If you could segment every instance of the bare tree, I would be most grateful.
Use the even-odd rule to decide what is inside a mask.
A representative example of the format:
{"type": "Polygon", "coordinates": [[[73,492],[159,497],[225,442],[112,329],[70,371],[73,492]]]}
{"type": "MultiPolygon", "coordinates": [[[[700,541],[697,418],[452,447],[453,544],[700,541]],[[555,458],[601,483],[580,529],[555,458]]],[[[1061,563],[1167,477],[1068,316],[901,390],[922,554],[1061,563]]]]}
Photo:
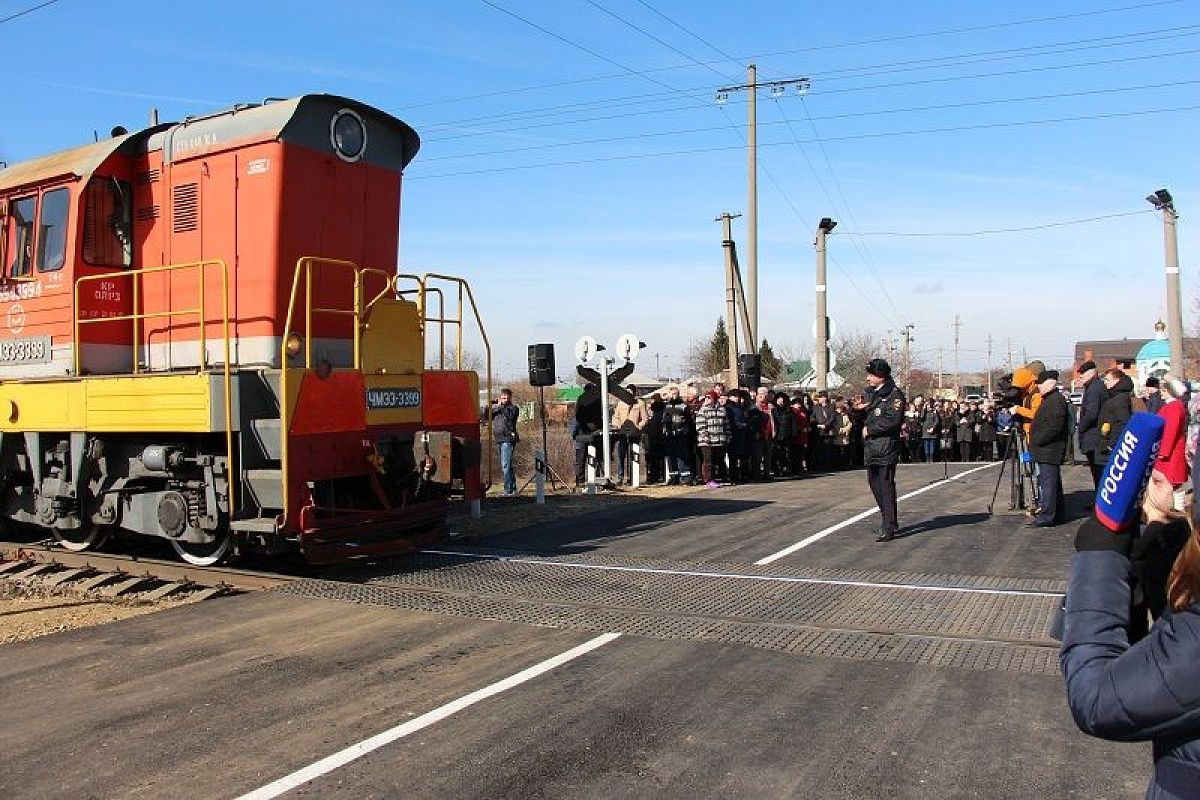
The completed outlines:
{"type": "Polygon", "coordinates": [[[830,349],[836,356],[836,366],[833,370],[851,386],[861,386],[865,381],[867,363],[872,359],[880,356],[880,337],[866,330],[855,329],[837,337],[831,342],[830,349]]]}

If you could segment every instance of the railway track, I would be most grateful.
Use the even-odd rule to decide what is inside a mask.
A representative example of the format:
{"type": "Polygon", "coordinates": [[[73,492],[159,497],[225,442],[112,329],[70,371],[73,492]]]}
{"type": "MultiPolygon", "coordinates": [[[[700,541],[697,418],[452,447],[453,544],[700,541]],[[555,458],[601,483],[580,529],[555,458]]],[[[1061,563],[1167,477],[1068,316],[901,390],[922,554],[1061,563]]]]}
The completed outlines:
{"type": "Polygon", "coordinates": [[[0,579],[40,588],[73,590],[108,598],[136,598],[154,601],[170,599],[175,600],[198,601],[218,596],[269,589],[284,585],[294,579],[285,575],[222,567],[199,567],[155,558],[90,552],[77,553],[67,551],[50,543],[21,543],[0,541],[0,579]]]}

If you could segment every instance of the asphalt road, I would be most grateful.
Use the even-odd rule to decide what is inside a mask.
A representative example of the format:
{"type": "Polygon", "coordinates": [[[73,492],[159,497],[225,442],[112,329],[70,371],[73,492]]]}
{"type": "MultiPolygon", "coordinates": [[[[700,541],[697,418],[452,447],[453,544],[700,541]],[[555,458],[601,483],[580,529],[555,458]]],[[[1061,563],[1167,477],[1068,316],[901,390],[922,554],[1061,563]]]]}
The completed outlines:
{"type": "MultiPolygon", "coordinates": [[[[766,565],[753,564],[872,506],[862,473],[726,489],[580,517],[433,554],[266,593],[230,598],[6,647],[0,653],[0,798],[236,798],[388,731],[393,734],[310,772],[286,797],[382,798],[465,797],[1139,797],[1149,772],[1149,746],[1104,743],[1079,734],[1068,717],[1044,622],[1061,588],[1075,524],[1048,530],[1022,528],[1019,514],[984,515],[995,481],[994,467],[942,484],[942,467],[901,468],[900,493],[931,487],[899,504],[906,536],[887,545],[873,542],[878,516],[866,516],[766,565]],[[548,661],[590,641],[597,646],[562,663],[548,661]],[[518,682],[506,680],[537,664],[545,671],[518,682]]],[[[1087,474],[1066,470],[1072,517],[1081,517],[1087,474]]]]}

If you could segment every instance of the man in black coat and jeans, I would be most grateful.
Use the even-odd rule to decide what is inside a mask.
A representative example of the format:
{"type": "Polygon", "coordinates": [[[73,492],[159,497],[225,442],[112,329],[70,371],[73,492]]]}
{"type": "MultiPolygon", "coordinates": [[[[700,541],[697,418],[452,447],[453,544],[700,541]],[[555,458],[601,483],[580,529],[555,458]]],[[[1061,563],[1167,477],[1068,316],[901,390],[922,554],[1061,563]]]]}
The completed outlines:
{"type": "Polygon", "coordinates": [[[894,539],[898,530],[898,519],[895,475],[902,449],[901,431],[905,418],[906,401],[903,393],[892,380],[890,366],[884,359],[871,359],[866,368],[868,388],[866,401],[855,401],[855,409],[862,414],[863,426],[864,463],[868,472],[868,481],[882,516],[881,532],[875,541],[886,542],[894,539]]]}
{"type": "Polygon", "coordinates": [[[1098,376],[1095,362],[1089,360],[1080,365],[1077,373],[1084,385],[1077,426],[1078,438],[1080,449],[1085,455],[1093,478],[1095,488],[1099,489],[1099,480],[1105,465],[1105,459],[1100,455],[1101,447],[1099,427],[1100,412],[1107,395],[1107,391],[1098,376]]]}
{"type": "Polygon", "coordinates": [[[1054,370],[1044,370],[1037,376],[1038,386],[1042,399],[1031,424],[1029,436],[1029,450],[1038,467],[1038,483],[1040,499],[1039,512],[1029,527],[1049,527],[1061,524],[1065,521],[1065,502],[1061,478],[1061,465],[1065,457],[1069,435],[1069,410],[1067,401],[1057,387],[1059,373],[1054,370]]]}

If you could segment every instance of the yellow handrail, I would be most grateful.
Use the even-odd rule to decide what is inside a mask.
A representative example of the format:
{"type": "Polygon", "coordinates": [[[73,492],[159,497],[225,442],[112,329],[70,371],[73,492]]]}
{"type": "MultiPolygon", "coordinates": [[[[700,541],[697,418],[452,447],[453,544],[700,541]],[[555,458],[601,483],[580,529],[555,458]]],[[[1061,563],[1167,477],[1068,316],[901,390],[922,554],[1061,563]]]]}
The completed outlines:
{"type": "Polygon", "coordinates": [[[362,279],[363,271],[353,261],[307,256],[297,260],[290,292],[283,335],[280,347],[280,375],[281,499],[282,507],[277,523],[281,528],[287,519],[289,497],[288,430],[289,410],[287,340],[292,331],[296,303],[302,272],[305,280],[305,369],[312,369],[313,314],[320,313],[341,316],[351,316],[353,320],[353,330],[352,369],[361,369],[361,359],[362,279]],[[312,269],[313,265],[322,266],[326,265],[351,270],[353,277],[352,309],[337,309],[313,306],[313,292],[312,269]]]}
{"type": "Polygon", "coordinates": [[[360,271],[363,278],[362,285],[365,292],[366,286],[366,276],[370,274],[382,276],[384,280],[384,288],[379,291],[373,298],[364,305],[363,311],[369,311],[377,302],[393,292],[393,275],[383,270],[374,268],[364,268],[360,271]]]}
{"type": "Polygon", "coordinates": [[[180,264],[167,265],[78,277],[73,286],[74,311],[73,316],[73,334],[74,338],[73,371],[76,376],[82,375],[82,355],[81,326],[87,324],[132,321],[132,374],[137,375],[141,373],[139,353],[141,349],[141,320],[196,314],[198,318],[200,356],[199,368],[202,373],[208,371],[206,300],[208,267],[221,267],[221,285],[224,405],[229,518],[233,519],[237,507],[232,422],[232,384],[229,305],[229,277],[227,264],[221,259],[208,259],[180,264]],[[198,303],[196,307],[153,312],[139,311],[142,301],[142,278],[148,274],[175,272],[194,269],[198,275],[198,303]],[[80,287],[85,283],[129,278],[132,286],[132,313],[128,314],[87,319],[80,319],[80,287]]]}
{"type": "MultiPolygon", "coordinates": [[[[448,324],[456,326],[456,368],[462,370],[465,305],[468,300],[485,350],[486,370],[485,382],[488,401],[493,399],[492,362],[492,351],[483,321],[469,284],[465,279],[438,273],[425,273],[418,281],[421,300],[420,311],[423,322],[436,322],[442,330],[440,341],[440,361],[444,369],[445,357],[444,326],[448,324]],[[456,285],[458,293],[457,313],[456,317],[447,317],[444,308],[444,296],[438,286],[430,287],[430,281],[442,281],[456,285]],[[426,312],[427,304],[424,294],[438,293],[442,306],[439,317],[429,317],[426,312]]],[[[494,456],[491,441],[493,431],[491,415],[487,414],[485,422],[489,441],[486,445],[488,481],[490,484],[493,478],[494,456]]]]}

